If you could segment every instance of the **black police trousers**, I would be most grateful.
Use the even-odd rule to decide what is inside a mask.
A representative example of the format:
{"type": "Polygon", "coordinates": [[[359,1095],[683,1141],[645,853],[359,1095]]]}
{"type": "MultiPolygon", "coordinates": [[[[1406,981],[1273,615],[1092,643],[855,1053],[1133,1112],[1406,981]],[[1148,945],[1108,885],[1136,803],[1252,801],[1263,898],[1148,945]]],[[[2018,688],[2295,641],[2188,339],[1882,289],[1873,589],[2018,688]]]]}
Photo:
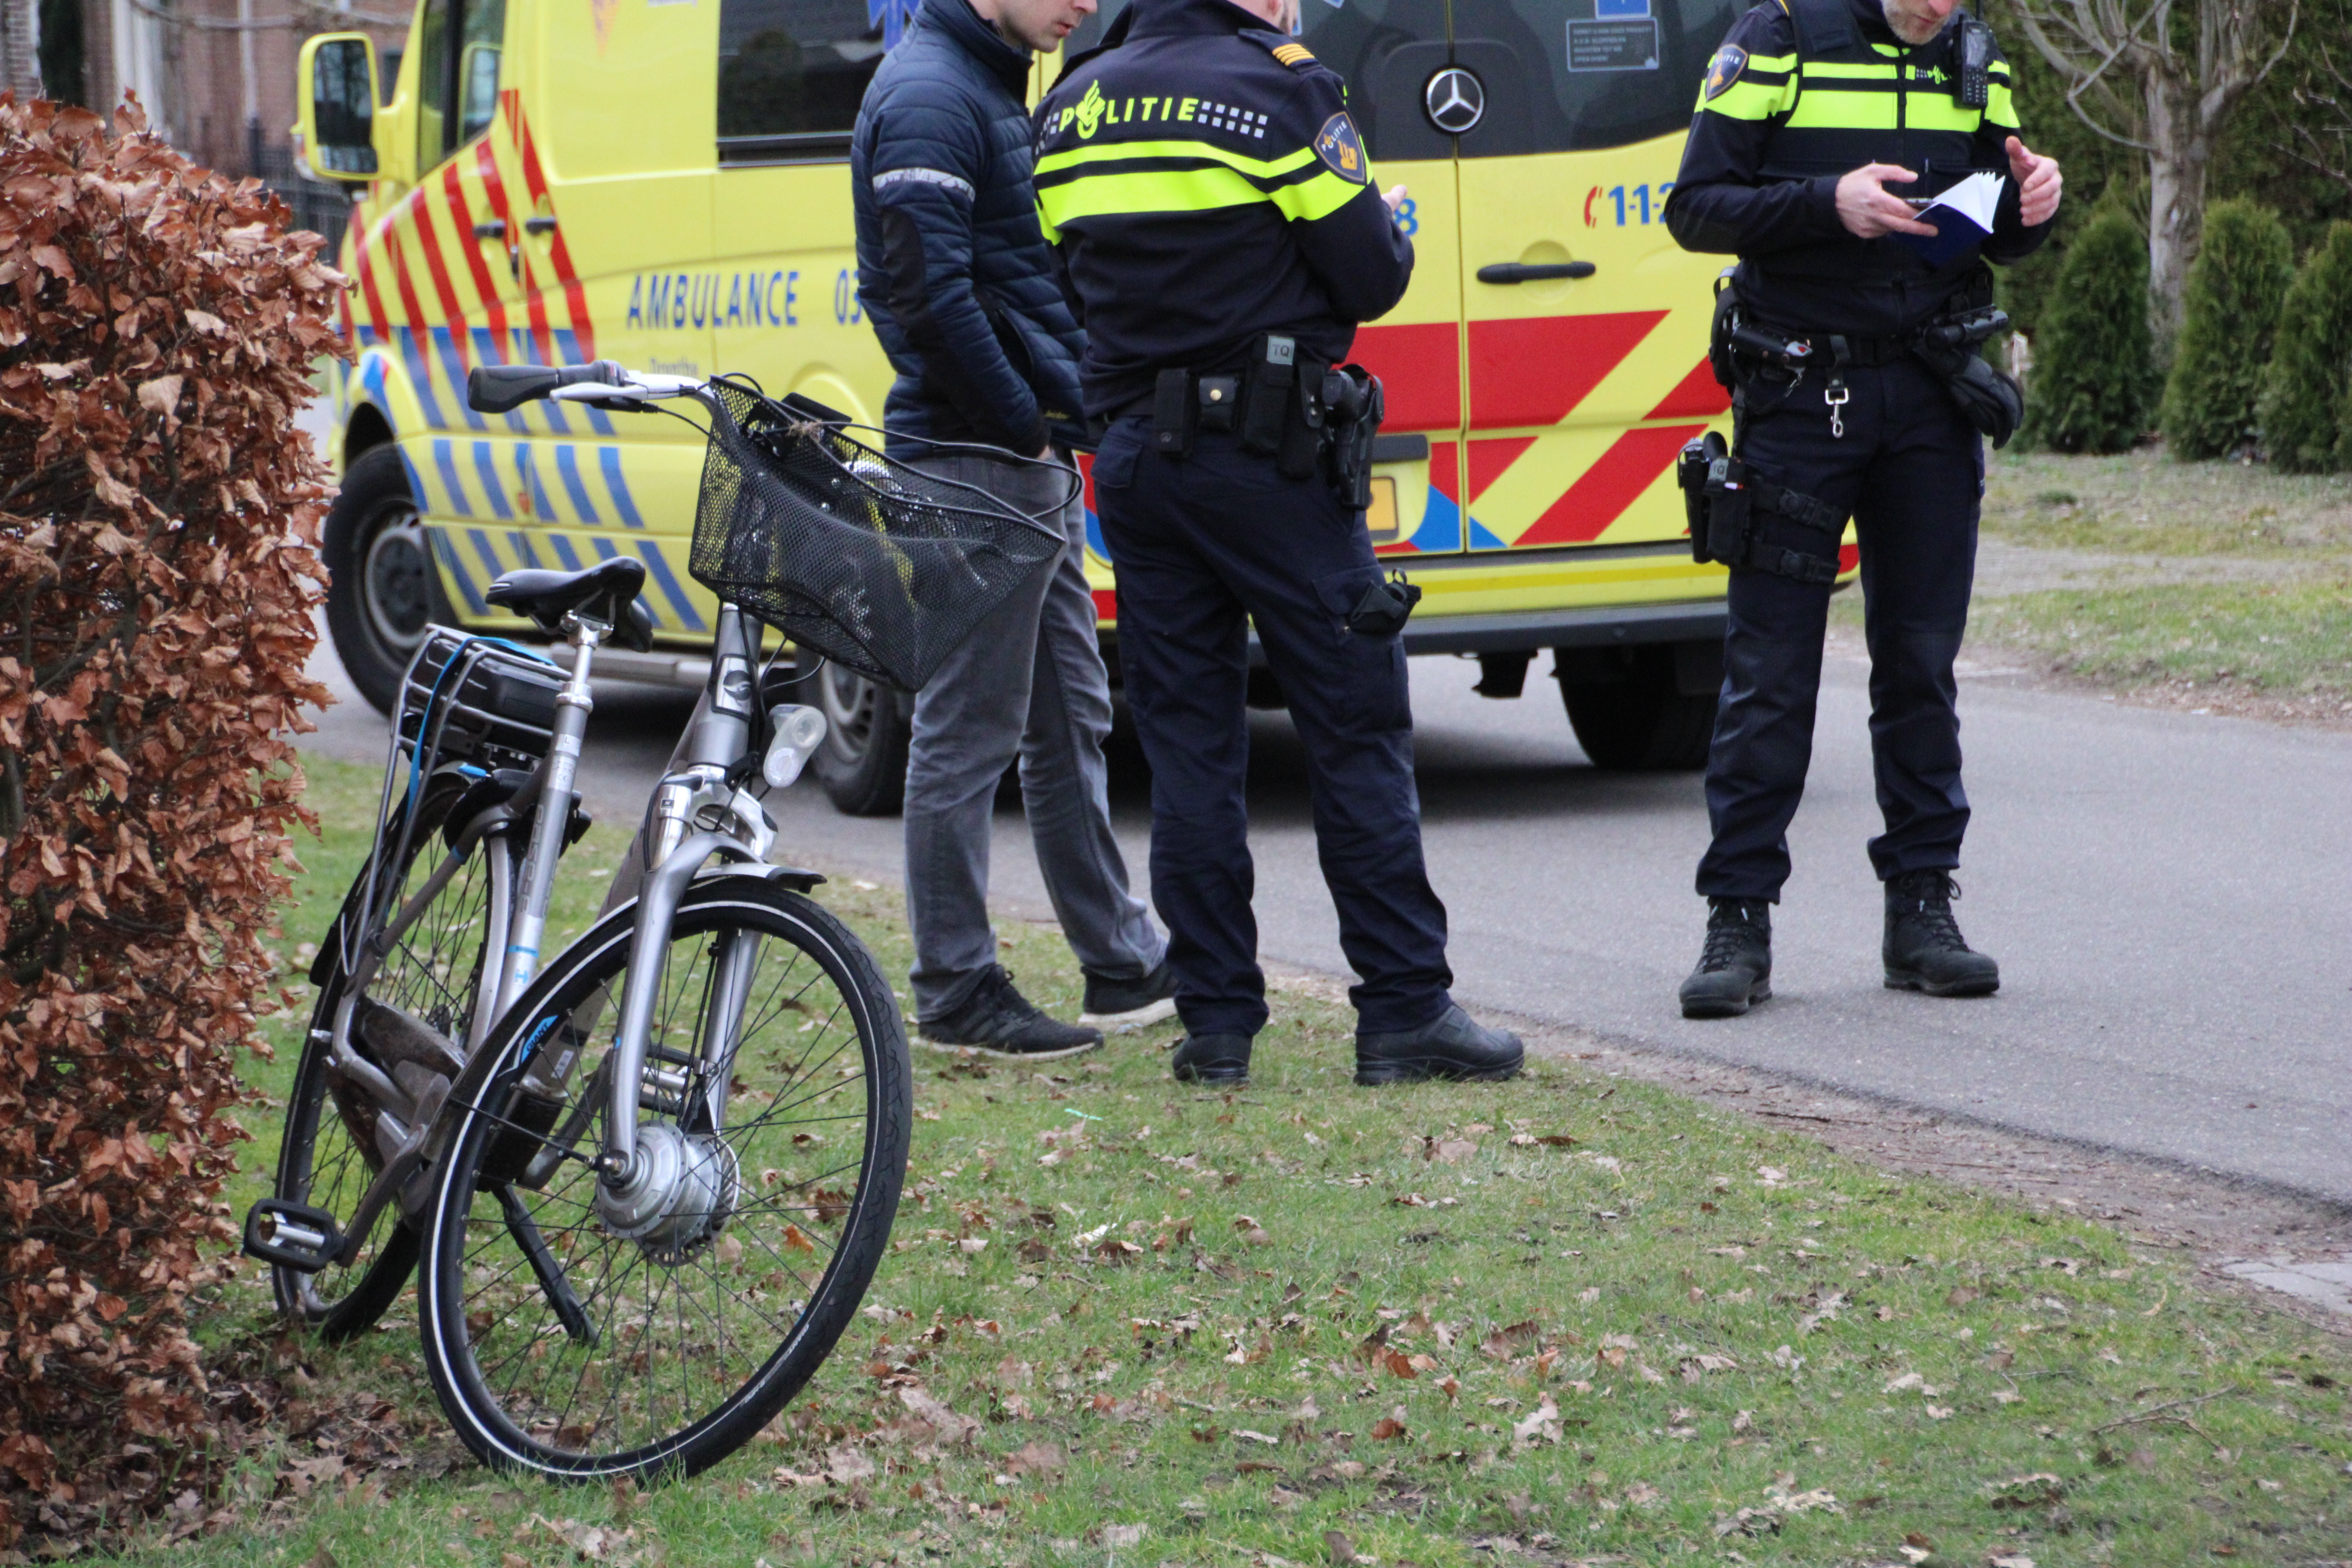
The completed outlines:
{"type": "MultiPolygon", "coordinates": [[[[1794,384],[1768,372],[1747,386],[1740,453],[1757,476],[1852,513],[1857,529],[1870,668],[1871,733],[1876,794],[1885,828],[1867,847],[1878,878],[1957,867],[1970,809],[1963,788],[1953,667],[1968,616],[1984,473],[1983,445],[1938,378],[1908,355],[1880,367],[1848,367],[1838,436],[1822,373],[1813,370],[1794,384]]],[[[1830,587],[1751,568],[1731,571],[1724,682],[1705,783],[1713,839],[1699,866],[1696,883],[1701,895],[1776,901],[1791,868],[1786,832],[1799,805],[1811,750],[1830,587]]],[[[1763,541],[1825,557],[1835,547],[1825,535],[1780,516],[1758,512],[1763,541]]]]}
{"type": "Polygon", "coordinates": [[[1428,882],[1422,850],[1404,655],[1399,638],[1353,635],[1342,620],[1381,575],[1362,521],[1321,479],[1283,479],[1271,458],[1245,454],[1234,434],[1201,432],[1189,457],[1175,459],[1150,450],[1150,422],[1129,417],[1109,427],[1092,468],[1097,509],[1118,574],[1118,657],[1129,705],[1152,774],[1151,893],[1168,931],[1180,1015],[1189,1033],[1255,1036],[1267,1017],[1252,905],[1254,868],[1246,840],[1248,626],[1253,623],[1304,746],[1320,863],[1338,911],[1342,950],[1360,981],[1349,992],[1364,1034],[1418,1029],[1450,1007],[1445,910],[1428,882]]]}

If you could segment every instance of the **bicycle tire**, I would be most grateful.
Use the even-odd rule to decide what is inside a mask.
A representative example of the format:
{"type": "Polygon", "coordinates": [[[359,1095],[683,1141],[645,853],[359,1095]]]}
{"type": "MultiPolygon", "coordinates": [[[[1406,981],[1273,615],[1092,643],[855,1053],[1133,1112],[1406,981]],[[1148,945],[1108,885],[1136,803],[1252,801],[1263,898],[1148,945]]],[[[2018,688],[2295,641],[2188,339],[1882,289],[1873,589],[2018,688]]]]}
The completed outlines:
{"type": "Polygon", "coordinates": [[[734,1180],[714,1179],[709,1222],[658,1237],[614,1235],[596,1215],[597,1177],[581,1151],[603,1147],[603,1072],[634,933],[635,904],[623,905],[558,956],[483,1045],[492,1060],[436,1175],[418,1289],[421,1341],[435,1390],[461,1441],[488,1466],[559,1479],[692,1475],[740,1448],[808,1382],[848,1326],[886,1248],[904,1178],[911,1118],[911,1065],[894,996],[867,950],[832,913],[756,871],[705,877],[688,890],[672,924],[653,1042],[700,1039],[709,1018],[711,973],[748,934],[757,963],[720,1077],[702,1069],[669,1107],[641,1111],[640,1127],[689,1128],[712,1080],[730,1105],[711,1140],[732,1151],[734,1180]],[[533,1049],[562,1023],[581,1052],[566,1111],[527,1132],[515,1089],[533,1049]],[[522,1153],[557,1143],[572,1152],[536,1190],[517,1177],[522,1153]],[[862,1127],[845,1133],[832,1102],[862,1087],[862,1127]],[[707,1289],[714,1306],[698,1343],[684,1321],[707,1289]],[[683,1333],[676,1347],[656,1339],[662,1312],[674,1313],[683,1333]],[[528,1228],[509,1217],[509,1196],[530,1216],[528,1228]],[[730,1390],[712,1405],[696,1388],[730,1390]],[[741,1121],[736,1101],[764,1108],[741,1121]],[[824,1184],[854,1175],[846,1193],[824,1184]]]}
{"type": "MultiPolygon", "coordinates": [[[[373,1105],[362,1088],[332,1072],[331,1030],[351,990],[352,973],[341,960],[345,921],[361,918],[355,900],[349,900],[328,941],[330,950],[289,1100],[273,1196],[324,1208],[343,1221],[381,1167],[383,1156],[366,1120],[373,1105]]],[[[484,976],[495,973],[487,954],[489,905],[503,898],[505,879],[490,858],[511,855],[502,835],[485,837],[434,898],[409,913],[361,991],[362,998],[403,1006],[449,1035],[462,1047],[479,1001],[484,976]],[[431,973],[445,956],[458,983],[431,973]],[[422,933],[429,946],[421,949],[409,933],[422,933]]],[[[419,1237],[394,1205],[378,1215],[352,1264],[311,1274],[272,1264],[273,1290],[280,1310],[337,1343],[366,1331],[394,1303],[415,1266],[419,1237]]],[[[429,883],[446,850],[441,832],[471,781],[453,773],[430,779],[422,794],[404,862],[392,871],[395,916],[429,883]]],[[[402,813],[395,813],[373,865],[381,876],[401,837],[402,813]]]]}

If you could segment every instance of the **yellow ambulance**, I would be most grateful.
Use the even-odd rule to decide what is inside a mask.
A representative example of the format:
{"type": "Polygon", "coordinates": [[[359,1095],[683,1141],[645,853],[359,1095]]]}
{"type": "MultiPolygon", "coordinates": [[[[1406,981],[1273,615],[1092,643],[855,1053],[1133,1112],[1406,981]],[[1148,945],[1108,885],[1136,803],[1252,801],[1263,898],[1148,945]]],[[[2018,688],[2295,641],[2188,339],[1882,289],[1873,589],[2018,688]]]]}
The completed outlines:
{"type": "MultiPolygon", "coordinates": [[[[341,247],[354,361],[333,387],[343,489],[328,524],[331,631],[354,683],[381,706],[430,621],[515,631],[484,599],[488,582],[518,565],[572,566],[625,552],[644,558],[662,651],[630,662],[600,654],[600,672],[696,681],[714,606],[686,568],[702,446],[678,420],[538,404],[502,416],[468,410],[462,389],[472,364],[611,360],[679,374],[728,370],[874,420],[891,376],[856,294],[847,146],[864,85],[910,22],[914,0],[420,0],[397,59],[357,33],[314,37],[302,51],[301,136],[314,174],[363,186],[341,247]]],[[[1689,767],[1703,761],[1719,678],[1724,574],[1692,562],[1672,461],[1684,442],[1728,416],[1703,355],[1715,260],[1682,253],[1662,222],[1698,82],[1740,0],[1306,0],[1303,42],[1344,75],[1381,183],[1411,187],[1400,216],[1418,258],[1404,304],[1359,336],[1356,357],[1385,378],[1388,406],[1370,524],[1378,548],[1426,592],[1404,636],[1412,653],[1476,657],[1486,695],[1518,696],[1533,656],[1548,648],[1579,743],[1602,767],[1689,767]]],[[[903,780],[908,698],[830,671],[816,681],[834,731],[818,773],[845,810],[894,810],[903,780]]],[[[1106,650],[1116,667],[1117,584],[1097,534],[1091,562],[1106,650]]],[[[1071,42],[1082,48],[1117,12],[1110,5],[1071,42]]]]}

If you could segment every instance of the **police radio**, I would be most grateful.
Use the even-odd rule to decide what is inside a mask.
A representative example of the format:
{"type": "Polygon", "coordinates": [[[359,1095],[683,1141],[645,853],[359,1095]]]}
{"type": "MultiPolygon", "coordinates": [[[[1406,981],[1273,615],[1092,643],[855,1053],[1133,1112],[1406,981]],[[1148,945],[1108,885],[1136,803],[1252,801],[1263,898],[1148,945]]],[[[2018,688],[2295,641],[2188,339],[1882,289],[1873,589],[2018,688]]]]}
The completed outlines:
{"type": "Polygon", "coordinates": [[[1991,27],[1973,16],[1963,14],[1958,24],[1958,68],[1954,98],[1958,107],[1980,110],[1989,107],[1990,80],[1990,70],[1994,37],[1991,27]]]}

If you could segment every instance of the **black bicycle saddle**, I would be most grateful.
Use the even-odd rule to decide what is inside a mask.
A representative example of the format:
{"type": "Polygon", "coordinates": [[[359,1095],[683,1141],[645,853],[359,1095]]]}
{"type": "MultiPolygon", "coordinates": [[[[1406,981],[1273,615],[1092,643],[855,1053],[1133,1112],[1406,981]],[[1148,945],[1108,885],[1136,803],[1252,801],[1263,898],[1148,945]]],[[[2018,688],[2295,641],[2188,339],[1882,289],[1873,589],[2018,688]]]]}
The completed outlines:
{"type": "Polygon", "coordinates": [[[564,616],[574,612],[613,626],[612,640],[637,651],[650,651],[654,628],[651,615],[638,597],[646,576],[644,563],[635,556],[616,556],[583,570],[566,572],[533,569],[512,571],[496,579],[487,590],[487,602],[523,615],[551,635],[562,636],[564,616]]]}

